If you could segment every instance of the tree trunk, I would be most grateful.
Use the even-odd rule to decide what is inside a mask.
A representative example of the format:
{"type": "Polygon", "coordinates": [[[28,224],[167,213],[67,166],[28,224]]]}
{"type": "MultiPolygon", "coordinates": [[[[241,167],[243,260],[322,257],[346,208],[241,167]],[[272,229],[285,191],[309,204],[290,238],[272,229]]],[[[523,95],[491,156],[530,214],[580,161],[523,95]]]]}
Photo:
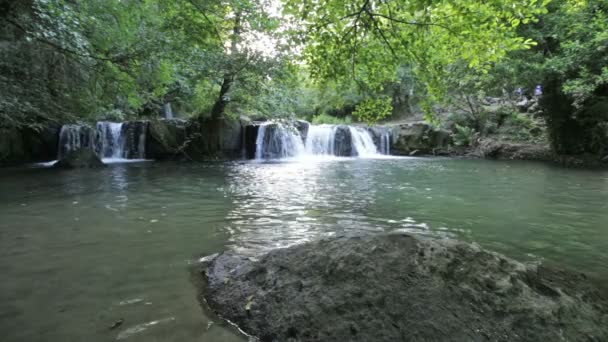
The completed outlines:
{"type": "MultiPolygon", "coordinates": [[[[224,76],[219,95],[212,109],[211,116],[214,120],[223,117],[226,107],[230,100],[227,95],[234,83],[235,77],[234,65],[231,65],[227,70],[224,76]]],[[[240,39],[241,29],[241,11],[235,13],[233,32],[231,38],[230,54],[233,61],[238,53],[238,43],[240,39]]]]}

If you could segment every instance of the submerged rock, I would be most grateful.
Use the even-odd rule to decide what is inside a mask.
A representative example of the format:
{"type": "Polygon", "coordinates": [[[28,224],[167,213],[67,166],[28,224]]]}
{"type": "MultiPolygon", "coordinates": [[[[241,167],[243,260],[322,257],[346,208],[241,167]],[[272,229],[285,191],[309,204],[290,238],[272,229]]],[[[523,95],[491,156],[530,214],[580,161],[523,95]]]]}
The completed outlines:
{"type": "Polygon", "coordinates": [[[105,165],[101,160],[95,153],[91,148],[82,148],[72,151],[70,151],[59,159],[57,163],[54,164],[54,167],[59,168],[65,168],[69,169],[80,168],[95,168],[104,167],[105,165]]]}
{"type": "Polygon", "coordinates": [[[226,252],[204,263],[205,284],[202,293],[207,304],[222,317],[236,324],[244,331],[265,341],[554,341],[560,340],[593,341],[608,340],[608,307],[606,299],[583,275],[553,270],[543,266],[525,265],[500,255],[482,250],[478,246],[451,240],[438,240],[402,234],[389,234],[324,240],[272,251],[257,260],[226,252]]]}

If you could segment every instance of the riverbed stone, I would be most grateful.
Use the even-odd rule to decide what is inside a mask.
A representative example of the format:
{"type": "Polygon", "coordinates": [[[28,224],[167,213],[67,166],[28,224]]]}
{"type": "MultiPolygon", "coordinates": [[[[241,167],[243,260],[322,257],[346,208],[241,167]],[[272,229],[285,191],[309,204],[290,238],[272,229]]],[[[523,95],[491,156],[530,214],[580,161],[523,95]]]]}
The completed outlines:
{"type": "Polygon", "coordinates": [[[448,154],[451,138],[450,132],[446,130],[440,129],[426,122],[410,122],[392,126],[392,141],[391,152],[398,155],[408,155],[413,151],[417,151],[421,154],[439,155],[448,154]]]}
{"type": "Polygon", "coordinates": [[[79,148],[81,149],[74,150],[67,153],[58,160],[53,167],[66,169],[89,168],[97,168],[104,167],[105,165],[93,150],[92,148],[79,148]]]}
{"type": "Polygon", "coordinates": [[[226,251],[203,262],[204,285],[201,292],[205,303],[216,313],[262,341],[603,341],[608,340],[608,307],[605,292],[598,289],[582,274],[550,268],[541,264],[523,264],[496,253],[485,251],[476,245],[449,239],[436,239],[401,233],[332,238],[272,251],[264,255],[253,258],[226,251]]]}

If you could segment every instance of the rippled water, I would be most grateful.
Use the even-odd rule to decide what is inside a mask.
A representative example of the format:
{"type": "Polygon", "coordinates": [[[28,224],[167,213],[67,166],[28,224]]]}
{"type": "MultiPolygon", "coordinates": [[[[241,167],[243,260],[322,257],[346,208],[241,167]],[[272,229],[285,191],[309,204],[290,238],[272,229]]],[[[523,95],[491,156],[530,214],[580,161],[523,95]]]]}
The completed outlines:
{"type": "Polygon", "coordinates": [[[433,235],[456,236],[525,261],[543,259],[608,279],[608,172],[567,170],[536,163],[476,161],[441,159],[346,159],[279,163],[172,164],[150,162],[113,165],[103,170],[63,171],[44,169],[0,169],[0,330],[3,341],[245,341],[243,337],[200,309],[190,270],[199,257],[230,248],[249,253],[311,240],[318,237],[365,231],[403,230],[433,235]],[[119,319],[123,325],[109,329],[119,319]]]}

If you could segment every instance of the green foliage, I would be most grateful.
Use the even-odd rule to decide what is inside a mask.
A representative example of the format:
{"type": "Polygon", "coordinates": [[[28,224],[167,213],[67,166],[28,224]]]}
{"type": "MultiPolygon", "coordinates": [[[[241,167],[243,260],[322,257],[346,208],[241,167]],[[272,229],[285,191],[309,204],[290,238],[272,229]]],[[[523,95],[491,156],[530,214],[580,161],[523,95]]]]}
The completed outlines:
{"type": "Polygon", "coordinates": [[[328,115],[329,114],[320,114],[318,115],[313,117],[312,122],[312,123],[317,125],[320,124],[344,125],[348,125],[352,123],[352,120],[350,116],[348,116],[344,118],[340,118],[328,115]]]}
{"type": "Polygon", "coordinates": [[[312,78],[323,80],[331,79],[340,81],[349,78],[354,79],[363,92],[368,94],[381,92],[388,82],[395,81],[399,67],[412,64],[415,73],[425,88],[430,98],[438,98],[447,92],[443,78],[452,64],[462,63],[475,72],[487,73],[493,64],[505,57],[509,51],[527,49],[535,44],[532,40],[521,38],[516,31],[519,25],[537,21],[537,16],[546,12],[545,6],[548,1],[535,1],[523,0],[506,2],[498,1],[445,1],[371,2],[367,0],[344,2],[340,0],[324,0],[313,2],[301,0],[287,0],[285,10],[297,20],[300,36],[305,36],[304,56],[311,69],[312,78]]]}
{"type": "Polygon", "coordinates": [[[367,99],[358,104],[353,114],[358,120],[366,123],[371,124],[378,120],[384,119],[390,115],[392,111],[392,106],[390,98],[377,98],[375,99],[367,99]]]}
{"type": "Polygon", "coordinates": [[[473,128],[456,124],[453,136],[454,145],[462,147],[467,147],[472,145],[476,138],[477,134],[473,128]]]}
{"type": "Polygon", "coordinates": [[[608,139],[605,127],[608,120],[608,6],[607,0],[538,0],[494,1],[460,0],[433,1],[421,0],[388,2],[327,0],[282,0],[283,15],[269,9],[279,3],[262,0],[101,0],[79,1],[51,0],[7,1],[0,16],[0,125],[5,126],[26,126],[36,129],[44,122],[88,121],[103,118],[115,120],[157,116],[167,101],[180,116],[247,116],[275,118],[305,118],[319,122],[340,122],[351,117],[366,124],[423,110],[431,121],[438,122],[446,111],[451,113],[444,125],[457,131],[457,126],[485,135],[499,134],[518,140],[541,140],[543,125],[536,118],[484,104],[487,96],[513,101],[515,89],[523,87],[528,97],[538,83],[546,90],[540,102],[555,150],[567,153],[608,153],[608,139]],[[264,41],[275,46],[263,48],[264,41]]]}

